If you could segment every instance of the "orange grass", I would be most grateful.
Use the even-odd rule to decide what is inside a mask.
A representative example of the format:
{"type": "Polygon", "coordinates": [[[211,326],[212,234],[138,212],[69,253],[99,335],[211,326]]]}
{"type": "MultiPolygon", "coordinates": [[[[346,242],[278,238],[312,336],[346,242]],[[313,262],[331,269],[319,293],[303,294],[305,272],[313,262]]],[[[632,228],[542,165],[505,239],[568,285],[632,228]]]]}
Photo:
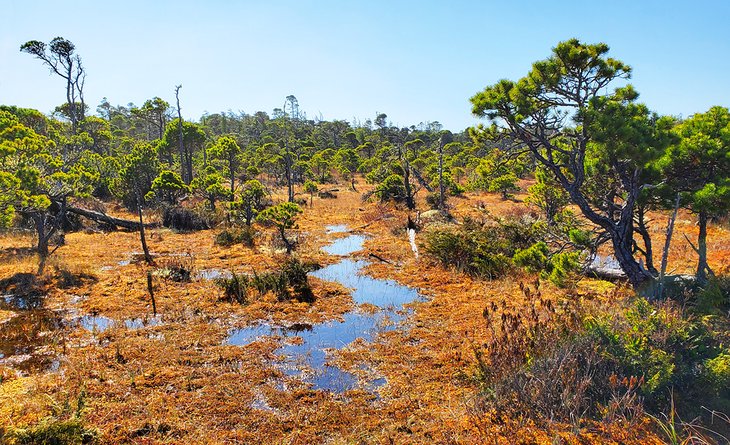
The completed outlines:
{"type": "MultiPolygon", "coordinates": [[[[325,235],[326,224],[346,224],[370,235],[361,256],[374,253],[392,263],[373,262],[367,269],[373,276],[390,278],[420,289],[427,300],[409,304],[412,311],[403,328],[381,334],[373,344],[358,341],[331,356],[333,362],[365,378],[381,376],[388,380],[377,395],[360,389],[337,395],[310,389],[298,379],[285,376],[276,366],[276,351],[283,339],[265,338],[242,347],[224,345],[228,330],[261,321],[317,323],[337,318],[354,307],[348,291],[338,285],[311,279],[316,303],[279,302],[271,294],[243,306],[220,301],[221,290],[209,279],[177,284],[155,276],[155,296],[163,324],[134,331],[119,324],[100,334],[73,328],[56,348],[62,358],[59,371],[19,377],[8,371],[0,386],[0,426],[24,426],[50,414],[54,405],[85,396],[84,422],[100,431],[101,442],[145,444],[318,443],[441,443],[458,444],[493,443],[662,443],[652,434],[648,420],[629,431],[616,424],[574,431],[571,425],[556,424],[546,429],[515,420],[516,425],[493,425],[472,408],[476,386],[471,379],[474,363],[473,346],[486,341],[482,309],[492,301],[518,310],[526,304],[518,282],[533,280],[529,275],[484,282],[440,267],[425,257],[415,259],[403,229],[407,212],[389,205],[361,202],[359,193],[342,188],[337,199],[315,199],[299,220],[297,232],[301,234],[298,256],[325,264],[337,261],[317,249],[338,235],[325,235]],[[264,399],[268,409],[259,409],[264,399]]],[[[46,271],[51,285],[53,266],[93,274],[98,278],[71,289],[48,288],[45,307],[68,310],[68,316],[96,313],[118,321],[152,315],[146,284],[147,266],[137,262],[124,267],[117,264],[139,250],[138,233],[81,233],[67,234],[66,245],[55,253],[46,271]]],[[[212,243],[217,229],[185,234],[163,229],[148,230],[150,250],[163,258],[172,254],[189,254],[197,270],[218,269],[247,273],[274,269],[283,259],[271,251],[273,233],[264,232],[253,249],[241,246],[221,247],[212,243]]],[[[37,269],[37,260],[28,250],[33,238],[18,234],[0,236],[0,279],[37,269]]],[[[480,214],[485,207],[495,216],[525,212],[524,194],[518,194],[513,201],[502,201],[497,195],[476,193],[450,199],[455,217],[480,214]]],[[[681,234],[697,236],[692,216],[681,213],[670,257],[670,270],[692,272],[696,259],[681,234]]],[[[726,229],[712,226],[709,232],[710,265],[718,272],[727,272],[730,258],[730,235],[726,229]]],[[[582,280],[578,287],[586,298],[615,299],[614,286],[595,280],[582,280]]],[[[653,236],[658,247],[663,241],[665,215],[657,214],[653,236]]],[[[562,290],[549,287],[544,293],[552,299],[566,298],[562,290]]],[[[0,322],[11,315],[0,313],[0,322]]]]}

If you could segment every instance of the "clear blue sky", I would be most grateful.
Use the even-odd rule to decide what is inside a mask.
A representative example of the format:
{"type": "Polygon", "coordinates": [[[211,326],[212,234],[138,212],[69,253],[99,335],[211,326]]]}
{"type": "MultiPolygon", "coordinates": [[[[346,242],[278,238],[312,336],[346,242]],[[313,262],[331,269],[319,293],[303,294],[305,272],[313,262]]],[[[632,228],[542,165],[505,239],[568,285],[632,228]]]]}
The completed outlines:
{"type": "Polygon", "coordinates": [[[197,119],[205,112],[270,110],[283,105],[285,96],[293,93],[308,116],[347,120],[373,118],[376,112],[385,112],[393,123],[402,126],[437,120],[455,132],[477,122],[470,114],[469,96],[500,79],[524,76],[533,61],[547,57],[556,42],[574,37],[591,42],[604,41],[612,47],[611,54],[634,67],[633,83],[650,108],[661,113],[687,116],[715,105],[730,106],[730,1],[585,1],[306,1],[62,1],[0,0],[0,103],[31,107],[47,113],[65,100],[64,83],[29,55],[19,53],[19,45],[28,40],[49,41],[57,35],[73,41],[87,68],[86,98],[93,111],[104,96],[113,104],[141,103],[155,96],[174,102],[174,86],[182,83],[181,98],[184,118],[197,119]]]}

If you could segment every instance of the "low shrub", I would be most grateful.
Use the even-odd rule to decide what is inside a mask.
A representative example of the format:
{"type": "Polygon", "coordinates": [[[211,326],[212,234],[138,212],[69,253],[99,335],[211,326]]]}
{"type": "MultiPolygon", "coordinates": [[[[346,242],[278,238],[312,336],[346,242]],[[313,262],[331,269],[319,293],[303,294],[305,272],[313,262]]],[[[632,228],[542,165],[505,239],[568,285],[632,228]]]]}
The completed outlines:
{"type": "Polygon", "coordinates": [[[215,282],[223,291],[223,295],[225,299],[231,302],[236,302],[240,304],[248,304],[248,289],[251,284],[250,278],[246,275],[239,275],[232,271],[230,277],[217,278],[215,282]]]}
{"type": "Polygon", "coordinates": [[[489,224],[481,223],[467,218],[460,228],[437,228],[427,232],[425,238],[425,252],[445,266],[450,267],[474,276],[491,279],[505,275],[512,267],[512,256],[521,249],[527,248],[536,242],[542,235],[542,223],[530,218],[509,219],[497,220],[489,224]]]}
{"type": "Polygon", "coordinates": [[[719,338],[709,330],[702,319],[689,316],[672,303],[654,304],[640,298],[618,308],[574,303],[570,299],[560,310],[541,297],[539,290],[521,286],[525,295],[534,305],[525,312],[516,313],[493,303],[484,310],[488,342],[475,348],[475,376],[480,388],[478,409],[485,415],[496,416],[493,421],[522,418],[538,423],[596,421],[618,419],[632,421],[641,418],[645,409],[654,413],[666,412],[673,407],[672,390],[681,395],[682,405],[693,416],[701,415],[700,404],[709,410],[726,407],[730,378],[730,354],[722,348],[719,338]]]}
{"type": "Polygon", "coordinates": [[[547,244],[541,241],[525,249],[518,249],[513,257],[515,265],[522,268],[531,273],[534,273],[542,271],[546,269],[548,265],[548,257],[549,253],[547,244]]]}
{"type": "Polygon", "coordinates": [[[561,252],[554,255],[550,258],[546,272],[550,281],[558,287],[567,287],[575,283],[578,278],[578,273],[580,269],[579,254],[578,252],[561,252]]]}
{"type": "Polygon", "coordinates": [[[188,255],[182,256],[167,257],[158,261],[158,266],[157,275],[169,280],[176,282],[190,282],[192,278],[194,271],[195,258],[189,254],[188,255]]]}
{"type": "Polygon", "coordinates": [[[586,332],[604,352],[606,356],[616,361],[624,375],[644,375],[645,383],[642,389],[646,396],[656,401],[668,394],[670,388],[686,387],[697,378],[696,370],[707,358],[717,356],[719,351],[715,351],[714,342],[706,327],[697,319],[683,316],[679,309],[667,303],[662,306],[653,305],[643,299],[637,299],[633,304],[617,314],[603,314],[587,319],[585,324],[586,332]]]}
{"type": "Polygon", "coordinates": [[[730,351],[726,350],[715,357],[707,360],[705,363],[705,377],[718,394],[724,394],[728,397],[728,391],[730,391],[730,351]]]}
{"type": "MultiPolygon", "coordinates": [[[[439,208],[440,198],[440,194],[436,192],[437,193],[429,193],[426,197],[426,202],[430,209],[437,209],[439,208]]],[[[446,201],[446,197],[444,197],[444,201],[446,201]]]]}
{"type": "Polygon", "coordinates": [[[700,314],[715,314],[726,313],[730,305],[730,276],[722,276],[720,277],[713,277],[701,288],[695,292],[694,305],[694,311],[700,314]]]}
{"type": "Polygon", "coordinates": [[[255,239],[257,232],[253,226],[245,226],[240,228],[233,228],[225,229],[216,234],[214,242],[218,245],[227,247],[236,244],[242,244],[247,247],[253,247],[255,244],[255,239]]]}
{"type": "Polygon", "coordinates": [[[194,231],[207,229],[210,227],[208,221],[199,212],[184,207],[176,206],[166,207],[163,211],[163,219],[162,217],[163,226],[169,228],[180,231],[194,231]]]}
{"type": "Polygon", "coordinates": [[[0,440],[4,443],[20,445],[74,445],[91,444],[97,442],[97,434],[95,430],[85,427],[79,418],[73,418],[69,420],[46,419],[34,426],[26,428],[13,428],[5,434],[0,427],[0,440]]]}
{"type": "Polygon", "coordinates": [[[314,302],[315,298],[308,280],[308,273],[318,268],[318,265],[311,263],[304,263],[295,258],[287,258],[279,270],[262,273],[258,273],[254,270],[251,276],[232,273],[232,277],[216,279],[216,284],[223,289],[225,299],[243,304],[248,303],[248,289],[255,289],[260,298],[269,292],[274,293],[279,301],[286,301],[293,300],[310,303],[314,302]]]}
{"type": "Polygon", "coordinates": [[[317,193],[317,196],[321,199],[336,199],[337,195],[331,191],[329,190],[322,190],[317,193]]]}

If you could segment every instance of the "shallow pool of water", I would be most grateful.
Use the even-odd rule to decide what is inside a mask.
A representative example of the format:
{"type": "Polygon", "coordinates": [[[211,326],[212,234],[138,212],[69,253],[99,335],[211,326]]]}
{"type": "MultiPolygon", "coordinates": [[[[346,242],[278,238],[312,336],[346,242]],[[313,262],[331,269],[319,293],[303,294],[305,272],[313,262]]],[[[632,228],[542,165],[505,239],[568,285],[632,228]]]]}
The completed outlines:
{"type": "Polygon", "coordinates": [[[5,295],[0,302],[0,309],[14,312],[8,320],[0,324],[0,364],[11,366],[23,372],[34,372],[52,370],[58,366],[58,362],[55,351],[56,347],[62,344],[63,338],[62,331],[64,327],[61,313],[42,308],[42,297],[35,298],[17,297],[10,295],[5,295]]]}
{"type": "Polygon", "coordinates": [[[79,318],[78,321],[79,325],[84,329],[88,331],[95,332],[102,332],[108,329],[113,326],[114,322],[113,320],[107,317],[99,315],[86,315],[79,318]]]}
{"type": "Polygon", "coordinates": [[[326,232],[327,234],[338,233],[346,233],[350,230],[346,224],[339,224],[337,225],[329,225],[325,226],[326,232]]]}
{"type": "Polygon", "coordinates": [[[227,279],[233,277],[230,271],[218,269],[202,269],[197,274],[198,278],[208,280],[212,280],[220,278],[225,278],[227,279]]]}
{"type": "MultiPolygon", "coordinates": [[[[372,313],[356,310],[345,314],[342,320],[313,325],[304,324],[285,327],[261,324],[231,331],[226,344],[243,346],[265,336],[299,336],[301,341],[284,343],[276,352],[283,357],[282,368],[286,374],[299,377],[311,383],[314,389],[342,392],[356,387],[359,383],[356,376],[328,362],[328,352],[346,347],[358,338],[368,342],[374,340],[379,332],[395,329],[403,317],[403,305],[421,298],[416,290],[399,284],[392,280],[381,280],[362,274],[362,269],[368,265],[367,261],[344,258],[339,262],[325,267],[309,274],[323,280],[337,282],[351,289],[353,300],[358,304],[374,305],[378,309],[372,313]]],[[[334,255],[346,256],[362,249],[366,236],[360,235],[351,235],[335,241],[321,250],[334,255]]],[[[385,383],[385,379],[375,378],[363,385],[372,390],[385,383]]]]}
{"type": "Polygon", "coordinates": [[[323,251],[331,255],[346,256],[356,252],[362,250],[364,242],[367,238],[366,236],[354,234],[346,237],[338,239],[326,246],[322,248],[323,251]]]}
{"type": "Polygon", "coordinates": [[[147,327],[151,327],[161,325],[162,323],[161,317],[159,315],[155,317],[146,317],[132,318],[124,320],[124,324],[126,328],[132,330],[141,329],[147,327]]]}

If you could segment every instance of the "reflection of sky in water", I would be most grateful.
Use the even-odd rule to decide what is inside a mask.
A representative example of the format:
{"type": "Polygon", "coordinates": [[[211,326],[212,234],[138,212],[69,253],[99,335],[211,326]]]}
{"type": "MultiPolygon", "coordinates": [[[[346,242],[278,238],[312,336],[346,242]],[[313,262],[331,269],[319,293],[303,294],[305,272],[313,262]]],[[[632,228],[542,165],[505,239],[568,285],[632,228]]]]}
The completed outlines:
{"type": "MultiPolygon", "coordinates": [[[[339,392],[355,388],[358,377],[335,366],[327,364],[326,350],[335,350],[343,348],[359,338],[369,342],[373,340],[378,332],[394,329],[394,324],[404,317],[397,312],[403,310],[403,305],[419,298],[417,291],[391,280],[382,280],[359,274],[369,262],[344,259],[338,263],[328,266],[310,274],[323,280],[337,282],[353,290],[353,299],[357,304],[369,303],[381,309],[373,313],[366,313],[358,311],[345,314],[342,321],[333,321],[316,325],[297,325],[287,328],[261,324],[232,331],[227,341],[228,344],[244,346],[263,336],[275,335],[287,337],[295,335],[302,338],[301,344],[285,344],[276,351],[285,357],[284,370],[288,375],[299,375],[311,382],[314,388],[339,392]],[[298,365],[303,365],[313,371],[311,378],[306,377],[298,365]]],[[[361,235],[352,235],[335,241],[323,250],[331,254],[346,255],[361,250],[366,237],[361,235]]],[[[380,378],[366,384],[367,388],[374,389],[385,383],[385,379],[380,378]]]]}
{"type": "Polygon", "coordinates": [[[228,279],[232,277],[232,275],[230,271],[218,269],[203,269],[205,270],[200,270],[197,274],[199,278],[208,280],[212,280],[220,278],[224,278],[228,279]]]}
{"type": "MultiPolygon", "coordinates": [[[[79,325],[84,329],[91,332],[102,332],[118,324],[113,320],[107,317],[99,315],[87,315],[79,318],[78,321],[79,325]]],[[[163,323],[159,315],[158,317],[140,318],[132,318],[124,320],[123,323],[126,328],[132,330],[141,329],[146,327],[157,326],[163,323]]]]}
{"type": "Polygon", "coordinates": [[[64,328],[62,317],[59,312],[42,308],[43,296],[27,296],[1,295],[0,300],[0,310],[12,311],[12,316],[0,325],[0,365],[10,366],[24,372],[34,372],[48,370],[54,371],[58,368],[59,363],[55,356],[55,346],[58,339],[54,333],[64,328]]]}
{"type": "Polygon", "coordinates": [[[329,225],[325,227],[326,229],[326,233],[330,234],[333,233],[345,233],[349,230],[347,225],[343,224],[339,224],[337,225],[329,225]]]}
{"type": "Polygon", "coordinates": [[[345,256],[363,249],[363,244],[367,237],[360,235],[350,235],[350,236],[336,240],[330,244],[322,248],[323,251],[331,255],[345,256]]]}

